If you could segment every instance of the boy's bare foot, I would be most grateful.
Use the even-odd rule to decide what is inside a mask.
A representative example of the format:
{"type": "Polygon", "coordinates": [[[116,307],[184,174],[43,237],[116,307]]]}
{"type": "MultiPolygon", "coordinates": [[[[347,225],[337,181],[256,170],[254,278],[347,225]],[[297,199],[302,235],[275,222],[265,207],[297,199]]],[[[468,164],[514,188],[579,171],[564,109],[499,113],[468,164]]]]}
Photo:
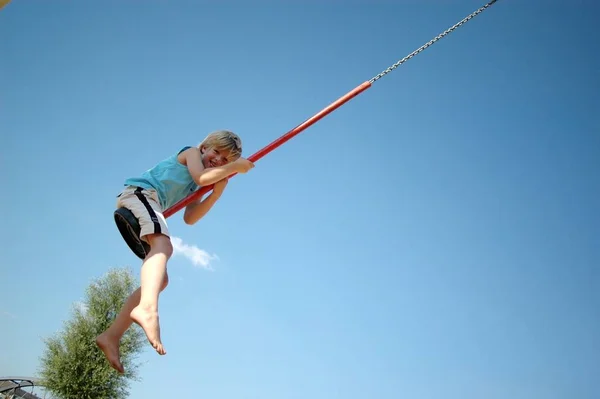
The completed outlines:
{"type": "Polygon", "coordinates": [[[106,332],[99,335],[96,339],[96,343],[98,347],[102,350],[104,354],[112,368],[113,368],[123,375],[124,369],[120,361],[119,345],[119,341],[114,339],[108,334],[106,332]]]}
{"type": "Polygon", "coordinates": [[[163,346],[160,337],[160,330],[158,312],[143,308],[141,305],[136,306],[130,314],[132,320],[142,327],[146,335],[148,340],[154,349],[161,355],[165,355],[166,351],[163,346]]]}

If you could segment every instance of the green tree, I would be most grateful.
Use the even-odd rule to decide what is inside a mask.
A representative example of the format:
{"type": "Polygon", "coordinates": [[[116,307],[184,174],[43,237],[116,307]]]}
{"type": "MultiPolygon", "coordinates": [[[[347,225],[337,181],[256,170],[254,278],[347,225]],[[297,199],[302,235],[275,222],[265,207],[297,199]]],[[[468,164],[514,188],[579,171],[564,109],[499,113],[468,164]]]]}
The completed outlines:
{"type": "Polygon", "coordinates": [[[128,269],[113,269],[101,278],[94,281],[87,287],[84,301],[73,306],[71,318],[65,322],[63,330],[45,340],[46,347],[41,359],[40,376],[49,392],[60,399],[115,399],[126,398],[129,393],[130,381],[139,379],[137,371],[140,365],[135,360],[143,348],[145,336],[142,330],[134,323],[122,338],[120,349],[122,363],[126,371],[123,376],[110,367],[103,354],[95,344],[95,338],[112,323],[129,294],[138,286],[137,281],[128,269]]]}

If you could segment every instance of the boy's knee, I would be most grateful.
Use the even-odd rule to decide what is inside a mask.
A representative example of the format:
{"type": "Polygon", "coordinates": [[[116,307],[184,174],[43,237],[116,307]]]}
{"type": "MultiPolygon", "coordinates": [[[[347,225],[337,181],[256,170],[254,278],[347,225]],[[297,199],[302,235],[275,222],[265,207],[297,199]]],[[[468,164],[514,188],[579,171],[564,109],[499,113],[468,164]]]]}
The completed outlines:
{"type": "Polygon", "coordinates": [[[161,291],[165,289],[168,285],[169,281],[168,273],[165,273],[161,287],[161,291]]]}

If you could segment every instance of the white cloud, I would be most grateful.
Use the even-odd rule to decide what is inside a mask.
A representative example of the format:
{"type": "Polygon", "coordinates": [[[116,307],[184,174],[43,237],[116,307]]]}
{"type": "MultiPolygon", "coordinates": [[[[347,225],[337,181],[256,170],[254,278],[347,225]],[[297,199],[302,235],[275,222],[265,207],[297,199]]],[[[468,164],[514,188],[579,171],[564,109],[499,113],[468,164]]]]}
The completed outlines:
{"type": "Polygon", "coordinates": [[[184,243],[180,238],[176,237],[171,237],[171,241],[174,249],[173,255],[182,255],[192,262],[194,266],[202,268],[208,270],[213,270],[210,264],[211,260],[218,260],[218,257],[215,255],[211,255],[206,251],[201,249],[194,245],[189,245],[184,243]]]}

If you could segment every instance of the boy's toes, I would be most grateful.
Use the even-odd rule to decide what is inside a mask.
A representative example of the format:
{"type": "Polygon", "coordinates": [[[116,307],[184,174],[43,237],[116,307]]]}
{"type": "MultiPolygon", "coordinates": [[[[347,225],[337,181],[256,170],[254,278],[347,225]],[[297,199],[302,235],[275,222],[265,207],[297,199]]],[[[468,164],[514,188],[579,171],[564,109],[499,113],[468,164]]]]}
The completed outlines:
{"type": "Polygon", "coordinates": [[[159,355],[165,355],[166,353],[166,349],[165,351],[163,344],[159,342],[160,343],[155,343],[153,346],[159,355]]]}

